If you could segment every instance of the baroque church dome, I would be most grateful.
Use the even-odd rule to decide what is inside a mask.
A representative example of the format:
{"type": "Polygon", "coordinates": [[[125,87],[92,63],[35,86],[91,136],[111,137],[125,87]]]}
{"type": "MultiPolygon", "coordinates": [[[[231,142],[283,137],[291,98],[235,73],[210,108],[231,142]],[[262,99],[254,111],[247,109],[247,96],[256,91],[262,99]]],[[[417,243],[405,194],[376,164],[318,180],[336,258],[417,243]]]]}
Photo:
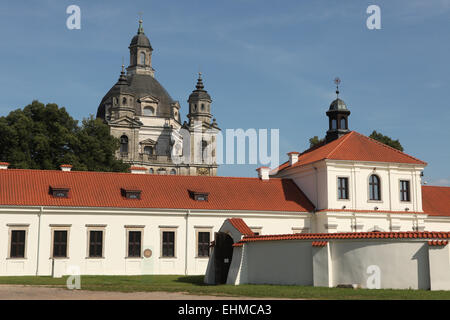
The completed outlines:
{"type": "Polygon", "coordinates": [[[132,103],[129,107],[133,108],[135,116],[142,116],[142,109],[140,103],[140,99],[146,97],[157,98],[158,104],[155,115],[159,117],[172,117],[172,104],[176,102],[171,97],[164,87],[154,78],[154,70],[151,66],[151,55],[153,50],[149,40],[145,34],[142,25],[142,21],[139,21],[139,28],[137,33],[132,39],[129,46],[130,52],[130,65],[127,69],[127,75],[123,71],[117,82],[106,94],[101,101],[97,111],[97,117],[106,119],[108,106],[113,105],[113,99],[118,99],[123,95],[133,96],[132,103]]]}

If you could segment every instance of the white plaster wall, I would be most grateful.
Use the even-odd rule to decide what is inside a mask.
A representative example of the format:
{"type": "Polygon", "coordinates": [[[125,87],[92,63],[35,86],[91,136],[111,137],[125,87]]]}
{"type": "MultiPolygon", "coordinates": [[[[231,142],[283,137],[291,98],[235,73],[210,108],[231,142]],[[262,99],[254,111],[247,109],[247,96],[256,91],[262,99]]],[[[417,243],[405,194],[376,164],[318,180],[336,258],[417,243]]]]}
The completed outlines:
{"type": "Polygon", "coordinates": [[[366,241],[357,240],[353,241],[331,241],[332,270],[333,278],[332,285],[336,286],[340,284],[357,284],[364,288],[367,288],[367,281],[370,275],[367,272],[367,268],[372,265],[378,266],[380,269],[381,288],[408,289],[430,289],[430,281],[428,257],[428,246],[425,241],[419,242],[407,241],[366,241]]]}
{"type": "Polygon", "coordinates": [[[450,217],[441,217],[429,216],[425,219],[424,223],[426,232],[427,231],[450,231],[450,217]]]}
{"type": "Polygon", "coordinates": [[[377,206],[378,210],[395,211],[403,211],[407,208],[411,211],[422,211],[422,202],[420,173],[425,166],[416,166],[385,163],[369,163],[345,161],[331,161],[327,160],[328,182],[328,188],[327,188],[329,208],[340,209],[345,205],[346,209],[367,210],[373,210],[377,206]],[[369,195],[369,177],[373,174],[379,175],[381,182],[381,201],[370,200],[369,195]],[[350,196],[348,200],[338,199],[337,182],[338,177],[349,177],[350,196]],[[400,201],[400,180],[409,180],[411,201],[407,202],[400,201]]]}
{"type": "Polygon", "coordinates": [[[332,273],[331,266],[331,252],[328,244],[323,247],[312,247],[312,251],[313,257],[312,255],[313,265],[313,285],[320,287],[329,287],[331,284],[332,273]]]}
{"type": "Polygon", "coordinates": [[[313,285],[313,274],[312,251],[311,243],[303,241],[262,241],[255,243],[250,242],[245,244],[246,277],[247,283],[256,284],[274,284],[297,285],[313,285]]]}
{"type": "Polygon", "coordinates": [[[55,270],[64,270],[69,266],[78,266],[82,274],[109,274],[113,275],[132,274],[204,274],[208,263],[208,258],[196,257],[197,246],[196,229],[211,230],[211,241],[214,240],[214,233],[218,231],[228,217],[242,217],[248,224],[262,227],[262,233],[292,233],[292,228],[308,224],[308,214],[293,214],[253,212],[221,212],[191,211],[186,219],[186,211],[136,210],[65,208],[45,208],[41,217],[39,256],[39,267],[37,271],[38,218],[39,208],[26,209],[10,208],[1,208],[0,213],[0,275],[35,275],[50,275],[52,270],[51,247],[51,225],[69,225],[68,258],[55,258],[55,270]],[[7,224],[29,224],[26,242],[26,259],[7,259],[9,241],[7,224]],[[143,226],[143,236],[142,249],[151,249],[153,253],[152,258],[126,258],[126,226],[143,226]],[[87,225],[105,225],[104,258],[100,259],[87,258],[87,225]],[[161,258],[161,228],[172,228],[176,231],[175,258],[161,258]]]}
{"type": "Polygon", "coordinates": [[[444,246],[429,246],[429,256],[430,274],[430,278],[431,290],[450,290],[450,245],[444,246]]]}

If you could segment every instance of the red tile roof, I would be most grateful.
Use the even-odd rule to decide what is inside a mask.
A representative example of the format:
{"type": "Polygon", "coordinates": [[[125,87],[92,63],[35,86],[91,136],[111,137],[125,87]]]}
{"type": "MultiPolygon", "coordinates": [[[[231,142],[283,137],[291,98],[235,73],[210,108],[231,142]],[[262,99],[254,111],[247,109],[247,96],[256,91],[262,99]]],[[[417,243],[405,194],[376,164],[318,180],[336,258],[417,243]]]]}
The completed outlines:
{"type": "Polygon", "coordinates": [[[450,216],[450,187],[428,186],[422,186],[422,206],[424,212],[431,216],[450,216]]]}
{"type": "MultiPolygon", "coordinates": [[[[297,162],[292,167],[301,166],[325,159],[342,160],[399,163],[427,165],[426,163],[405,153],[363,135],[355,131],[352,131],[338,139],[326,144],[311,148],[300,154],[297,162]]],[[[289,160],[270,173],[275,175],[278,171],[289,167],[289,160]]]]}
{"type": "Polygon", "coordinates": [[[450,239],[450,232],[419,232],[415,231],[413,232],[363,232],[331,233],[316,233],[294,234],[267,235],[253,236],[246,236],[236,244],[240,244],[248,242],[265,241],[297,240],[321,240],[344,239],[450,239]]]}
{"type": "Polygon", "coordinates": [[[328,241],[314,241],[310,244],[314,247],[323,247],[327,245],[328,241]]]}
{"type": "Polygon", "coordinates": [[[160,175],[121,173],[71,171],[70,172],[43,170],[8,169],[0,171],[0,205],[41,206],[96,207],[147,208],[231,210],[279,211],[296,212],[311,212],[314,208],[312,204],[292,180],[275,178],[265,181],[255,178],[160,175]],[[69,198],[56,198],[49,194],[49,186],[61,185],[70,187],[69,198]],[[141,199],[127,199],[121,195],[121,188],[132,187],[141,190],[141,199]],[[188,190],[203,190],[209,193],[208,201],[197,201],[191,198],[188,190]]]}
{"type": "Polygon", "coordinates": [[[447,240],[432,240],[428,241],[428,243],[430,246],[445,246],[449,243],[448,242],[447,240]]]}
{"type": "Polygon", "coordinates": [[[254,233],[248,226],[244,221],[242,218],[231,218],[227,220],[243,235],[250,236],[254,236],[254,233]]]}

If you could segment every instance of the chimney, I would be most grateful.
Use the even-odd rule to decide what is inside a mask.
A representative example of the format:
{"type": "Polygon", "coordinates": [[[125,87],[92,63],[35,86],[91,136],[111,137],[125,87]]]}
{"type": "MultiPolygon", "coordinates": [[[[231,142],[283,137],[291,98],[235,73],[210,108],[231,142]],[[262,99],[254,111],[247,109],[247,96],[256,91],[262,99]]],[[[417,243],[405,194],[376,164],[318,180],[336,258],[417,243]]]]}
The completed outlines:
{"type": "Polygon", "coordinates": [[[298,162],[298,158],[300,153],[298,152],[290,152],[286,154],[289,156],[289,162],[290,166],[291,166],[298,162]]]}
{"type": "Polygon", "coordinates": [[[72,168],[72,165],[68,164],[62,164],[61,166],[60,164],[60,168],[62,171],[69,172],[70,172],[72,168]]]}
{"type": "Polygon", "coordinates": [[[261,167],[255,170],[258,172],[258,177],[262,180],[269,180],[269,176],[270,168],[268,167],[261,167]]]}
{"type": "Polygon", "coordinates": [[[147,168],[143,167],[132,166],[130,169],[130,172],[133,174],[143,174],[147,173],[147,168]]]}
{"type": "Polygon", "coordinates": [[[8,169],[8,166],[11,165],[7,162],[0,162],[0,169],[8,169]]]}

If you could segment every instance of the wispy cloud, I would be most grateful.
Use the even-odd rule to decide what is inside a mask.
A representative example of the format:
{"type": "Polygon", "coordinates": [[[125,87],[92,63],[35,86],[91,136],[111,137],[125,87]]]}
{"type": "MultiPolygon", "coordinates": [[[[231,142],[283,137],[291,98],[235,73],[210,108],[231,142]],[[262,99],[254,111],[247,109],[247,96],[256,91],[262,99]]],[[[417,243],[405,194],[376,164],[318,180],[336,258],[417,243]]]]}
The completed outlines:
{"type": "Polygon", "coordinates": [[[450,177],[446,177],[448,178],[443,178],[436,180],[432,181],[431,185],[444,186],[450,186],[450,177]]]}

